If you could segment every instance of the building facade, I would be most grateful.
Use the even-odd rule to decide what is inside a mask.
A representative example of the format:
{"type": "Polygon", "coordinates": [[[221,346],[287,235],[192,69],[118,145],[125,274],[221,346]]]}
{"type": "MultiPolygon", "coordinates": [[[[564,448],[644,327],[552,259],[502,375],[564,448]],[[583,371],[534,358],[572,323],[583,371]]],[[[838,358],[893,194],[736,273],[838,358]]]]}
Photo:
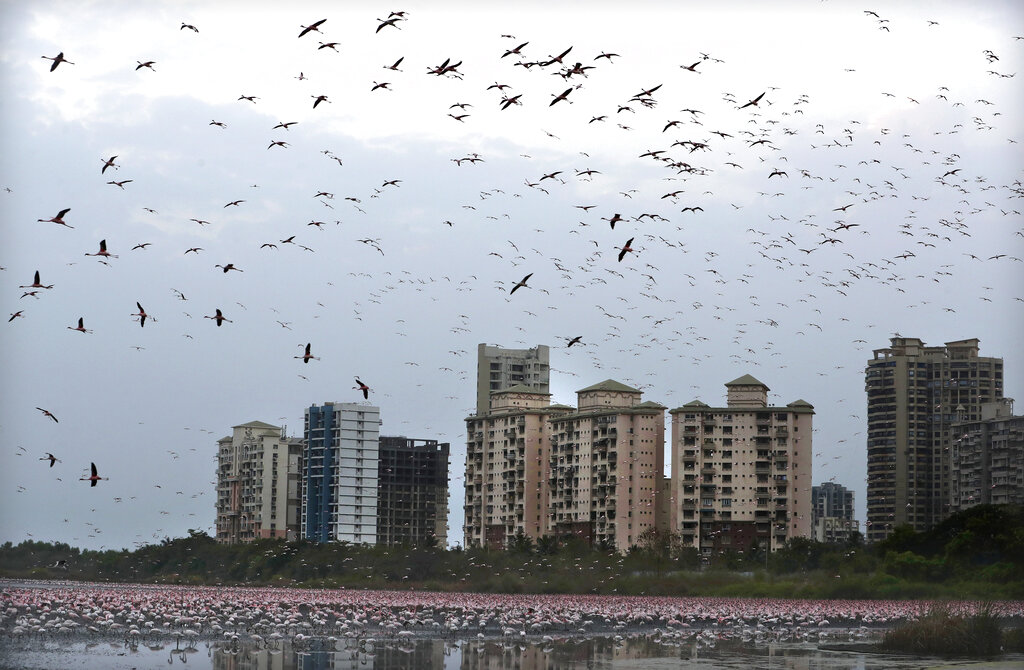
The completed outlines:
{"type": "Polygon", "coordinates": [[[952,489],[951,452],[955,435],[954,422],[981,420],[981,405],[1003,399],[1003,359],[979,356],[979,339],[946,342],[944,346],[927,347],[917,338],[892,337],[890,347],[876,350],[865,371],[868,428],[867,445],[867,515],[865,534],[869,542],[883,540],[896,526],[909,525],[917,531],[926,531],[950,515],[952,508],[952,489]]]}
{"type": "Polygon", "coordinates": [[[399,545],[420,546],[446,546],[448,526],[448,478],[450,445],[433,440],[380,436],[379,441],[377,518],[377,544],[391,546],[399,545]]]}
{"type": "Polygon", "coordinates": [[[377,544],[377,518],[380,411],[378,407],[361,404],[328,402],[321,406],[311,406],[305,410],[304,425],[305,444],[303,457],[301,538],[317,542],[342,541],[359,544],[377,544]]]}
{"type": "Polygon", "coordinates": [[[681,535],[683,545],[697,548],[705,559],[724,550],[743,551],[754,545],[779,549],[792,537],[811,537],[811,495],[813,406],[800,399],[782,407],[767,406],[768,387],[749,374],[726,384],[727,406],[715,408],[697,400],[672,410],[671,453],[672,500],[670,528],[681,535]]]}
{"type": "Polygon", "coordinates": [[[657,403],[641,401],[642,391],[613,380],[607,380],[577,391],[576,411],[550,416],[550,447],[548,481],[548,532],[557,535],[570,535],[582,538],[589,544],[625,551],[637,543],[643,532],[656,529],[664,468],[664,415],[666,407],[657,403]]]}
{"type": "Polygon", "coordinates": [[[286,437],[281,427],[257,421],[233,426],[231,435],[218,440],[217,465],[216,540],[221,543],[234,544],[269,538],[296,539],[299,531],[299,514],[301,494],[300,472],[302,455],[302,439],[286,437]]]}
{"type": "Polygon", "coordinates": [[[546,534],[549,493],[547,485],[550,445],[548,420],[551,415],[569,412],[569,407],[550,404],[550,395],[523,385],[517,385],[492,394],[488,411],[467,418],[467,447],[465,477],[464,528],[464,546],[504,548],[515,535],[522,534],[535,540],[546,534]]]}
{"type": "Polygon", "coordinates": [[[958,512],[980,504],[1024,504],[1024,416],[1013,416],[1013,399],[1004,398],[999,401],[982,405],[979,419],[963,421],[954,425],[955,438],[952,442],[952,488],[951,511],[958,512]]]}
{"type": "Polygon", "coordinates": [[[549,363],[550,351],[547,345],[539,345],[530,349],[509,349],[481,343],[478,347],[476,416],[488,414],[491,394],[504,389],[520,385],[525,386],[538,393],[548,394],[550,370],[549,363]]]}
{"type": "Polygon", "coordinates": [[[847,542],[853,537],[853,533],[859,533],[859,522],[854,519],[854,492],[839,484],[832,482],[827,482],[818,486],[813,486],[811,490],[812,522],[812,538],[820,542],[837,543],[847,542]]]}

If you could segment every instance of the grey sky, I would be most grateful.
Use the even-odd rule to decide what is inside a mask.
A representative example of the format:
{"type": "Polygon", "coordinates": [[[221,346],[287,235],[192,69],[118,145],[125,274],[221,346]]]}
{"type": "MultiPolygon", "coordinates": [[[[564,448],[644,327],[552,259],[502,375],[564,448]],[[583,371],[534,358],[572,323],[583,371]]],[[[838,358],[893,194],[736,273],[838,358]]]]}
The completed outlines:
{"type": "Polygon", "coordinates": [[[1006,358],[1006,396],[1021,396],[1024,254],[1021,123],[1024,19],[1016,3],[884,3],[873,17],[858,3],[637,3],[517,3],[515,11],[451,3],[408,2],[406,20],[374,32],[387,12],[374,3],[42,3],[0,4],[2,114],[0,296],[5,317],[0,378],[0,540],[58,540],[89,547],[123,547],[213,526],[215,440],[250,419],[282,424],[298,436],[304,407],[329,400],[358,401],[352,377],[364,379],[383,415],[382,433],[452,442],[451,541],[461,541],[464,418],[473,409],[476,344],[551,345],[553,401],[573,404],[576,390],[610,377],[643,388],[646,398],[674,408],[695,398],[720,406],[725,382],[748,372],[767,384],[776,404],[803,398],[815,405],[814,483],[834,479],[854,489],[863,519],[865,464],[863,364],[897,332],[934,343],[979,336],[982,355],[1006,358]],[[584,76],[556,77],[559,66],[516,66],[560,55],[565,66],[596,66],[584,76]],[[79,479],[92,461],[109,480],[92,489],[79,479]],[[53,288],[23,297],[36,269],[53,288]],[[462,78],[427,75],[448,58],[462,78]],[[523,102],[502,111],[498,82],[523,102]],[[301,26],[325,18],[321,30],[297,39],[301,26]],[[510,297],[507,290],[532,271],[529,287],[510,297]],[[65,226],[41,221],[70,206],[65,226]],[[617,250],[631,237],[635,251],[616,263],[617,250]],[[137,300],[156,321],[134,322],[137,300]],[[89,258],[104,238],[112,259],[89,258]],[[319,361],[295,360],[308,341],[319,361]],[[37,459],[47,451],[62,459],[51,469],[37,459]],[[219,328],[209,318],[218,307],[230,321],[219,328]],[[101,174],[102,160],[115,155],[117,167],[101,174]],[[50,55],[71,59],[50,73],[50,55]],[[81,316],[91,333],[68,331],[81,316]],[[563,348],[577,334],[587,346],[563,348]],[[454,162],[477,153],[483,162],[454,162]]]}

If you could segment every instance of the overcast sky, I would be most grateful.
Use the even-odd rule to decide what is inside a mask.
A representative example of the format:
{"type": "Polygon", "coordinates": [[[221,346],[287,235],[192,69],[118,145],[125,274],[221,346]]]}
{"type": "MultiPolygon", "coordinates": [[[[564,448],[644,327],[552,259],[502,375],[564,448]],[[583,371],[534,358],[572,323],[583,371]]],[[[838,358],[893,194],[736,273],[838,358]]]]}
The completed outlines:
{"type": "Polygon", "coordinates": [[[982,355],[1005,358],[1005,395],[1022,397],[1024,307],[1023,12],[1017,3],[675,2],[458,3],[194,2],[0,2],[0,172],[2,344],[0,348],[0,541],[45,540],[116,549],[214,526],[216,440],[242,422],[265,420],[301,436],[303,408],[328,401],[361,402],[353,377],[366,381],[383,418],[382,433],[451,442],[450,542],[461,542],[466,417],[474,410],[476,345],[551,346],[553,402],[575,404],[575,390],[609,378],[642,388],[645,398],[674,408],[694,399],[723,406],[726,382],[749,372],[768,385],[775,405],[803,399],[815,405],[814,483],[834,480],[855,490],[859,519],[865,512],[865,363],[897,333],[933,344],[978,336],[982,355]],[[80,480],[92,461],[108,479],[93,489],[80,480]],[[307,342],[317,360],[298,360],[307,342]],[[530,272],[527,288],[508,294],[530,272]],[[149,317],[140,328],[137,301],[149,317]]]}

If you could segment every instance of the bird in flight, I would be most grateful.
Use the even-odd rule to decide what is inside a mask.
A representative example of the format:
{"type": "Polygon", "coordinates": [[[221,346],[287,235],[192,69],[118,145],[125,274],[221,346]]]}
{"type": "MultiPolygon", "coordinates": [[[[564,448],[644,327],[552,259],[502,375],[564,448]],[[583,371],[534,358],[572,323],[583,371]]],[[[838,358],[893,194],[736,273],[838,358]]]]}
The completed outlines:
{"type": "Polygon", "coordinates": [[[155,318],[150,317],[145,311],[139,302],[136,302],[139,311],[131,316],[138,316],[140,323],[140,327],[144,327],[145,322],[147,318],[151,318],[155,322],[155,318]]]}
{"type": "Polygon", "coordinates": [[[304,354],[299,356],[293,356],[297,359],[302,359],[304,364],[308,364],[310,359],[315,360],[319,360],[319,357],[312,356],[311,351],[311,344],[307,343],[305,346],[304,354]]]}
{"type": "Polygon", "coordinates": [[[50,463],[49,467],[53,467],[56,462],[63,462],[58,459],[51,453],[47,452],[45,456],[38,459],[39,460],[48,460],[50,463]]]}
{"type": "Polygon", "coordinates": [[[321,25],[327,20],[323,19],[313,23],[308,26],[301,26],[302,30],[298,36],[300,38],[308,33],[313,31],[320,32],[319,27],[321,25]]]}
{"type": "Polygon", "coordinates": [[[215,315],[208,316],[204,316],[204,318],[212,319],[216,321],[216,324],[219,328],[222,324],[222,322],[226,321],[232,324],[232,321],[224,317],[221,310],[218,308],[215,309],[215,315]]]}
{"type": "Polygon", "coordinates": [[[51,419],[56,423],[58,423],[58,420],[50,411],[40,407],[35,408],[44,414],[43,415],[51,419]]]}
{"type": "Polygon", "coordinates": [[[364,399],[368,399],[368,394],[371,389],[357,377],[355,379],[357,386],[353,387],[355,389],[360,391],[363,395],[364,399]]]}
{"type": "Polygon", "coordinates": [[[127,180],[115,181],[108,181],[107,184],[114,185],[120,187],[124,191],[124,184],[133,182],[132,178],[127,180]]]}
{"type": "Polygon", "coordinates": [[[529,273],[518,282],[511,290],[509,294],[510,295],[514,294],[518,289],[524,287],[528,287],[527,282],[529,280],[533,273],[529,273]]]}
{"type": "Polygon", "coordinates": [[[632,243],[635,238],[630,238],[625,244],[624,246],[619,248],[620,252],[618,255],[618,261],[621,262],[628,251],[629,252],[636,252],[631,246],[632,243]]]}
{"type": "Polygon", "coordinates": [[[91,333],[92,331],[84,328],[84,321],[83,317],[79,317],[77,327],[68,326],[67,329],[69,329],[84,333],[91,333]]]}
{"type": "Polygon", "coordinates": [[[193,25],[182,22],[181,26],[179,30],[189,29],[196,33],[199,33],[198,28],[197,28],[193,25]]]}
{"type": "Polygon", "coordinates": [[[90,486],[94,488],[99,480],[108,480],[108,477],[99,477],[97,469],[95,463],[91,463],[91,472],[90,476],[86,477],[81,477],[79,481],[90,481],[90,486]]]}
{"type": "Polygon", "coordinates": [[[62,63],[74,64],[74,63],[65,59],[63,52],[59,52],[57,56],[53,57],[41,56],[45,59],[52,60],[53,62],[50,68],[50,72],[52,72],[62,63]]]}
{"type": "Polygon", "coordinates": [[[103,167],[101,169],[101,174],[105,173],[106,169],[113,167],[116,169],[118,168],[114,161],[119,156],[115,155],[107,159],[100,159],[103,163],[103,167]]]}
{"type": "Polygon", "coordinates": [[[759,102],[765,94],[765,91],[745,104],[738,109],[743,109],[750,106],[757,106],[759,102]]]}
{"type": "Polygon", "coordinates": [[[66,223],[63,218],[70,210],[70,208],[65,208],[60,211],[56,216],[49,219],[38,219],[38,221],[43,222],[51,222],[71,228],[75,228],[66,223]]]}
{"type": "Polygon", "coordinates": [[[146,62],[137,61],[138,65],[137,64],[136,71],[144,67],[156,71],[153,67],[156,61],[144,61],[146,62]]]}
{"type": "Polygon", "coordinates": [[[567,349],[575,344],[577,344],[581,343],[581,340],[582,336],[576,336],[568,340],[567,345],[567,349]]]}
{"type": "Polygon", "coordinates": [[[40,281],[40,274],[38,270],[34,274],[34,279],[33,284],[29,285],[24,285],[18,287],[20,288],[33,288],[52,289],[54,285],[42,285],[40,281]]]}
{"type": "Polygon", "coordinates": [[[100,248],[98,252],[94,253],[86,253],[85,256],[95,256],[107,258],[111,257],[113,258],[117,258],[117,256],[111,254],[107,251],[105,239],[100,241],[100,248]]]}
{"type": "Polygon", "coordinates": [[[214,266],[217,268],[221,268],[223,271],[223,273],[227,273],[232,270],[242,272],[242,270],[234,266],[233,263],[229,263],[225,265],[218,264],[214,266]]]}

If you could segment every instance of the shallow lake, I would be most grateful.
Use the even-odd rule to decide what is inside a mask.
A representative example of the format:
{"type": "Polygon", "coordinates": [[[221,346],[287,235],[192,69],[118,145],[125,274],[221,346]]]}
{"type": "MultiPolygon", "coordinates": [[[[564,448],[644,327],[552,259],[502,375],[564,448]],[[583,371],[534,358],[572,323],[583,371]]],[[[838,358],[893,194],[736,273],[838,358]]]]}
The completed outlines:
{"type": "Polygon", "coordinates": [[[827,651],[812,643],[777,643],[759,644],[731,641],[710,645],[695,642],[665,643],[646,633],[617,640],[608,637],[563,639],[546,642],[505,643],[498,641],[416,639],[412,640],[337,641],[332,648],[298,648],[287,642],[275,649],[258,648],[250,643],[201,642],[191,647],[171,643],[127,646],[122,643],[50,642],[0,641],[0,668],[26,670],[69,668],[88,670],[141,670],[174,667],[195,670],[613,670],[666,670],[680,668],[706,670],[751,670],[774,669],[811,670],[901,670],[932,668],[1024,668],[1024,656],[1018,655],[987,661],[898,656],[857,651],[827,651]]]}

